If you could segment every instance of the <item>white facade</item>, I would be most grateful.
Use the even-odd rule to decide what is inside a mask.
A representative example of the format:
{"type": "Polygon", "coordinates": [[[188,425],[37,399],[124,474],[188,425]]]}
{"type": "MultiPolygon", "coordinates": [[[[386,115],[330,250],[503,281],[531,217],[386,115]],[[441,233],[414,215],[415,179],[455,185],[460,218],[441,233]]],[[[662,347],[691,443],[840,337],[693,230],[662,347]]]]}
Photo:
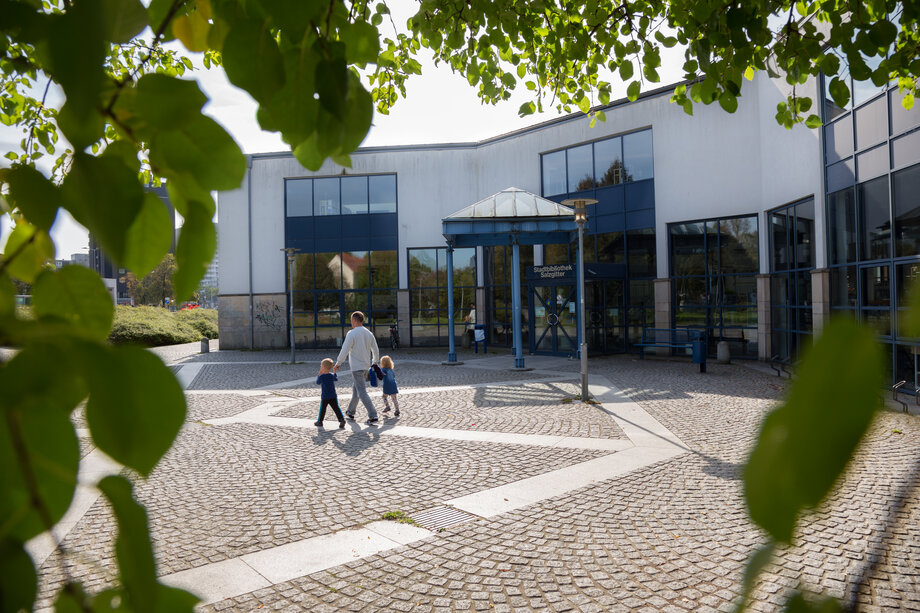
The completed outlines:
{"type": "MultiPolygon", "coordinates": [[[[717,105],[695,105],[693,117],[669,101],[672,86],[645,95],[635,102],[619,102],[604,110],[607,120],[590,127],[588,118],[580,114],[554,119],[543,124],[476,143],[361,148],[351,156],[353,167],[344,168],[328,161],[317,173],[304,169],[291,154],[250,155],[250,166],[241,189],[219,194],[219,281],[222,315],[221,343],[227,346],[268,346],[285,342],[283,338],[261,343],[256,338],[253,305],[259,295],[285,299],[285,179],[395,173],[397,179],[399,288],[407,289],[406,249],[444,246],[440,220],[452,213],[505,188],[517,187],[542,196],[540,154],[650,127],[653,135],[655,224],[658,278],[669,277],[668,223],[751,214],[759,216],[760,273],[769,273],[768,235],[765,211],[806,197],[823,202],[823,171],[819,131],[799,126],[789,131],[775,123],[776,104],[785,98],[784,83],[759,76],[745,86],[736,114],[727,114],[717,105]],[[237,304],[226,317],[222,309],[233,299],[237,304]]],[[[818,245],[823,245],[823,214],[818,206],[818,245]]],[[[798,93],[819,99],[813,82],[798,93]]],[[[823,249],[818,249],[818,267],[823,266],[823,249]]]]}

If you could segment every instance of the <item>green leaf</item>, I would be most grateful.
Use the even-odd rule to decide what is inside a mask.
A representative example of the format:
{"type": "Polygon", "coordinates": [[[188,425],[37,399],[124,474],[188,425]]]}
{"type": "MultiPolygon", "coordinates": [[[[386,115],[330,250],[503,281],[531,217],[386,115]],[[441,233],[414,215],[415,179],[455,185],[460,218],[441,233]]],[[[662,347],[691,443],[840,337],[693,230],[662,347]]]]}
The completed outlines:
{"type": "Polygon", "coordinates": [[[535,104],[531,101],[522,104],[519,109],[518,114],[519,116],[523,117],[534,113],[536,109],[535,104]]]}
{"type": "Polygon", "coordinates": [[[745,494],[752,519],[779,542],[790,544],[799,512],[807,508],[814,508],[824,499],[846,466],[854,450],[869,426],[879,406],[883,375],[878,345],[873,332],[848,319],[831,321],[801,364],[785,403],[768,414],[763,423],[757,444],[745,469],[745,494]]]}
{"type": "Polygon", "coordinates": [[[121,579],[130,608],[137,613],[156,612],[157,587],[155,561],[148,531],[147,515],[144,508],[133,499],[131,483],[124,476],[107,476],[99,482],[98,488],[106,497],[111,505],[118,523],[118,534],[115,545],[121,579]]]}
{"type": "Polygon", "coordinates": [[[209,117],[201,115],[181,129],[158,132],[150,142],[150,159],[161,170],[164,177],[171,179],[177,175],[184,176],[198,184],[203,190],[230,190],[239,187],[246,169],[246,159],[233,139],[219,124],[209,117]]]}
{"type": "Polygon", "coordinates": [[[68,266],[59,270],[51,271],[46,270],[39,276],[32,288],[33,308],[36,316],[41,319],[52,317],[68,321],[87,335],[103,340],[108,336],[112,323],[114,310],[111,296],[97,273],[82,266],[68,266]]]}
{"type": "Polygon", "coordinates": [[[869,36],[876,47],[880,49],[889,47],[896,39],[898,32],[898,28],[894,24],[887,20],[881,20],[874,23],[869,30],[869,36]]]}
{"type": "Polygon", "coordinates": [[[737,109],[738,105],[737,98],[730,92],[724,89],[719,96],[719,104],[727,113],[734,113],[737,109]]]}
{"type": "Polygon", "coordinates": [[[176,250],[177,267],[173,280],[177,300],[183,300],[190,296],[207,270],[216,249],[216,233],[210,215],[205,207],[196,202],[191,202],[180,234],[176,250]]]}
{"type": "Polygon", "coordinates": [[[166,204],[155,193],[147,192],[140,212],[128,230],[127,245],[124,262],[125,266],[135,273],[139,278],[145,276],[156,267],[166,254],[172,244],[172,224],[166,204]]]}
{"type": "Polygon", "coordinates": [[[182,424],[185,414],[185,401],[181,388],[171,373],[157,356],[141,348],[125,346],[111,347],[94,346],[88,349],[92,356],[85,361],[86,375],[90,382],[90,394],[86,409],[86,414],[93,439],[101,450],[117,461],[147,476],[172,443],[182,424]]]}
{"type": "Polygon", "coordinates": [[[801,592],[795,592],[787,602],[785,611],[788,613],[843,613],[845,610],[841,604],[836,600],[829,597],[817,598],[812,601],[806,600],[804,596],[801,592]]]}
{"type": "Polygon", "coordinates": [[[37,588],[37,576],[31,559],[21,544],[4,538],[0,543],[0,610],[13,612],[20,611],[31,611],[35,599],[37,588]]]}
{"type": "Polygon", "coordinates": [[[13,277],[30,283],[33,282],[42,269],[43,264],[50,259],[54,259],[54,246],[48,233],[21,220],[14,228],[7,240],[5,247],[2,261],[6,263],[8,273],[13,277]]]}
{"type": "Polygon", "coordinates": [[[591,106],[590,101],[587,97],[584,96],[579,99],[577,104],[579,108],[583,113],[587,114],[590,110],[591,106]]]}
{"type": "MultiPolygon", "coordinates": [[[[25,371],[28,381],[35,381],[35,373],[24,368],[24,364],[32,364],[32,368],[38,367],[27,347],[9,363],[0,369],[0,389],[5,389],[0,399],[0,529],[0,540],[11,537],[23,542],[39,534],[49,528],[43,518],[54,524],[64,515],[70,505],[76,485],[76,478],[79,461],[79,447],[75,431],[69,417],[70,407],[62,406],[55,401],[67,392],[31,394],[22,390],[22,382],[18,379],[25,371]],[[37,500],[44,510],[40,513],[35,505],[37,500]]],[[[57,387],[52,378],[44,377],[45,386],[57,387]]]]}
{"type": "Polygon", "coordinates": [[[135,100],[135,111],[148,123],[155,128],[162,130],[174,130],[184,126],[201,116],[201,110],[208,100],[195,81],[180,79],[161,74],[152,73],[143,76],[137,83],[137,94],[135,100]]]}
{"type": "Polygon", "coordinates": [[[142,32],[147,25],[148,17],[147,12],[140,0],[102,0],[106,39],[114,43],[126,43],[142,32]]]}
{"type": "Polygon", "coordinates": [[[285,85],[285,71],[284,60],[267,22],[259,22],[252,20],[240,20],[233,24],[224,41],[223,50],[223,65],[230,82],[248,92],[261,104],[268,104],[274,95],[285,85]]]}
{"type": "Polygon", "coordinates": [[[15,296],[17,292],[16,287],[7,275],[0,275],[0,317],[12,317],[15,313],[15,296]]]}
{"type": "Polygon", "coordinates": [[[89,610],[89,601],[81,585],[77,583],[71,583],[64,586],[55,600],[54,605],[54,609],[55,613],[84,613],[89,610]]]}
{"type": "Polygon", "coordinates": [[[829,90],[835,103],[839,108],[846,109],[850,99],[850,93],[846,82],[836,77],[831,80],[829,86],[829,90]]]}
{"type": "Polygon", "coordinates": [[[102,0],[81,0],[70,5],[65,13],[48,16],[46,41],[51,75],[64,91],[73,116],[78,120],[87,120],[99,104],[101,90],[104,78],[103,67],[106,55],[104,6],[102,0]]]}
{"type": "Polygon", "coordinates": [[[201,10],[193,10],[187,14],[176,17],[171,24],[172,32],[183,44],[189,51],[198,52],[203,52],[208,50],[208,37],[211,26],[207,18],[203,15],[201,10]]]}
{"type": "Polygon", "coordinates": [[[156,609],[157,613],[193,613],[195,606],[200,600],[197,596],[180,589],[162,585],[158,585],[157,598],[157,605],[156,609]]]}
{"type": "Polygon", "coordinates": [[[62,188],[68,210],[73,214],[74,218],[92,232],[110,257],[119,263],[123,262],[126,249],[126,232],[140,211],[144,197],[144,191],[138,182],[136,173],[125,165],[117,156],[94,157],[83,153],[77,153],[74,157],[71,169],[64,181],[62,188]]]}
{"type": "Polygon", "coordinates": [[[634,101],[638,98],[640,91],[640,83],[637,81],[632,81],[627,88],[627,97],[630,101],[634,101]]]}
{"type": "Polygon", "coordinates": [[[341,120],[343,115],[343,109],[349,83],[348,76],[350,74],[345,61],[343,45],[339,44],[334,50],[335,55],[327,59],[321,59],[316,66],[316,88],[321,106],[334,117],[341,120]]]}
{"type": "Polygon", "coordinates": [[[815,114],[812,114],[806,119],[805,124],[808,128],[813,129],[820,128],[823,122],[819,116],[815,114]]]}
{"type": "Polygon", "coordinates": [[[366,21],[348,22],[339,28],[339,36],[346,48],[346,59],[349,64],[363,64],[375,62],[380,49],[379,42],[379,34],[376,28],[366,21]]]}
{"type": "Polygon", "coordinates": [[[45,231],[49,231],[56,217],[61,201],[60,193],[57,187],[41,173],[32,166],[18,166],[8,170],[5,177],[9,187],[9,201],[18,208],[31,224],[45,231]]]}
{"type": "Polygon", "coordinates": [[[751,66],[749,66],[745,69],[744,74],[744,78],[749,81],[753,81],[754,77],[754,68],[751,66]]]}
{"type": "Polygon", "coordinates": [[[104,133],[104,122],[102,116],[97,113],[92,113],[84,117],[78,117],[69,103],[65,103],[57,117],[58,124],[61,130],[74,147],[75,151],[83,151],[88,147],[102,138],[104,133]]]}
{"type": "Polygon", "coordinates": [[[630,61],[627,60],[620,63],[618,69],[619,74],[621,79],[625,82],[632,78],[634,71],[634,64],[630,61]]]}

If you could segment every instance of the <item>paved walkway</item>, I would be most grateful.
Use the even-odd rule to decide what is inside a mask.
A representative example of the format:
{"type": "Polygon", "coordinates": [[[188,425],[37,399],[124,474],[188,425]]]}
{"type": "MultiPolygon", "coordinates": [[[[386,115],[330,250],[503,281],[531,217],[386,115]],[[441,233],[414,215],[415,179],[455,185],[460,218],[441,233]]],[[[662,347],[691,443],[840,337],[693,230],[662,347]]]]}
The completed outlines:
{"type": "MultiPolygon", "coordinates": [[[[511,372],[509,355],[461,355],[464,366],[441,366],[444,351],[403,349],[393,353],[400,384],[401,418],[385,418],[377,428],[353,424],[341,431],[331,415],[326,429],[313,427],[319,398],[314,376],[323,353],[297,353],[304,364],[289,365],[287,352],[224,352],[196,355],[197,344],[157,350],[187,388],[189,417],[174,446],[148,480],[137,483],[137,495],[148,507],[161,580],[200,593],[205,611],[301,610],[320,611],[502,611],[731,610],[746,560],[764,539],[745,515],[739,473],[761,418],[783,393],[785,382],[746,365],[712,365],[704,376],[686,361],[637,360],[623,356],[591,360],[591,390],[597,405],[572,400],[578,392],[577,363],[561,359],[527,356],[528,372],[511,372]],[[413,518],[413,525],[381,520],[390,511],[413,518]]],[[[920,492],[909,493],[896,524],[886,528],[888,507],[920,457],[920,424],[915,416],[885,412],[861,450],[843,484],[824,509],[804,519],[801,542],[781,553],[756,591],[757,610],[772,610],[796,584],[845,597],[868,560],[881,557],[876,577],[858,592],[864,610],[920,610],[920,492]]],[[[63,560],[41,537],[30,544],[41,574],[40,607],[46,606],[66,572],[97,592],[113,580],[114,519],[91,485],[100,475],[117,469],[84,436],[80,495],[57,532],[72,555],[63,560]]],[[[351,375],[340,372],[340,402],[347,403],[351,375]]]]}

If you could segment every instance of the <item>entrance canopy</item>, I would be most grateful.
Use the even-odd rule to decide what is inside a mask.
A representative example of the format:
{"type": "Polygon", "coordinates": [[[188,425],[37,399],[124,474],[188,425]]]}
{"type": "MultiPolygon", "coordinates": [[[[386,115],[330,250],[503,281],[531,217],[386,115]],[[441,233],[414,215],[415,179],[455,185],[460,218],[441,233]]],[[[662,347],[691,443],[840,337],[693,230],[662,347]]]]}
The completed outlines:
{"type": "Polygon", "coordinates": [[[456,212],[442,220],[442,232],[451,247],[468,247],[521,244],[526,245],[568,243],[577,227],[574,221],[574,210],[521,189],[510,187],[456,212]]]}
{"type": "MultiPolygon", "coordinates": [[[[454,248],[467,247],[508,245],[512,246],[512,319],[515,359],[515,368],[524,369],[521,326],[521,286],[519,245],[570,243],[571,236],[577,229],[574,219],[574,210],[521,189],[510,187],[450,215],[442,220],[442,232],[448,244],[447,257],[448,304],[453,305],[453,273],[452,252],[454,248]]],[[[448,318],[449,353],[447,364],[457,363],[453,316],[448,318]]]]}

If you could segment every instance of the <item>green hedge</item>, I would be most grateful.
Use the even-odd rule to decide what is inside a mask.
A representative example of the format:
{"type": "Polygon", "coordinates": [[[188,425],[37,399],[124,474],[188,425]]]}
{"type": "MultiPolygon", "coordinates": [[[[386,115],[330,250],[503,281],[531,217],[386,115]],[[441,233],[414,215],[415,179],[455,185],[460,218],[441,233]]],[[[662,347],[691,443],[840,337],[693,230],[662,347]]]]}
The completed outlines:
{"type": "Polygon", "coordinates": [[[117,306],[113,324],[109,339],[114,344],[132,343],[148,346],[157,346],[192,342],[200,340],[203,336],[209,338],[217,338],[217,310],[197,309],[187,311],[171,312],[163,308],[147,306],[117,306]]]}

